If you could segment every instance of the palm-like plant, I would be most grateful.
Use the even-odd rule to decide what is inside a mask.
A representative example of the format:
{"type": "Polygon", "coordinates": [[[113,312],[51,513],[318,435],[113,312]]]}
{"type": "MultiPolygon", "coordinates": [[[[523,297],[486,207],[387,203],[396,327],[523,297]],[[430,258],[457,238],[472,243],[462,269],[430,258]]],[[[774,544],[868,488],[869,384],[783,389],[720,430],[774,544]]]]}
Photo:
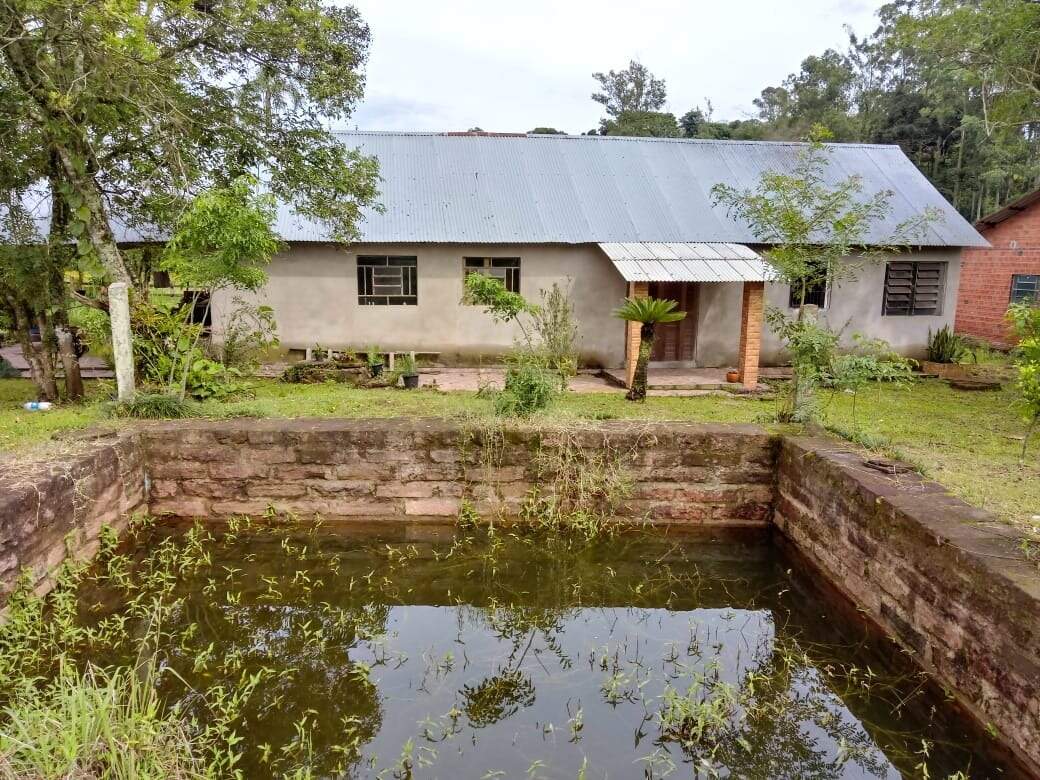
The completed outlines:
{"type": "Polygon", "coordinates": [[[651,298],[626,298],[621,307],[614,312],[615,316],[627,321],[640,323],[640,342],[634,378],[626,396],[627,400],[645,400],[647,387],[647,368],[653,346],[656,325],[680,321],[687,316],[685,312],[675,310],[678,305],[674,300],[651,298]]]}

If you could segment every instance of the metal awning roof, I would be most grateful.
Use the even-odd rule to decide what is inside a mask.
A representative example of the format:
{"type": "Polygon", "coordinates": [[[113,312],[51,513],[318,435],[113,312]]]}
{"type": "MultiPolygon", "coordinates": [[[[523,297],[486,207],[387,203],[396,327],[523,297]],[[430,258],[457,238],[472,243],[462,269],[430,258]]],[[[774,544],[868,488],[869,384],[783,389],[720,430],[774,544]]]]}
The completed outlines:
{"type": "Polygon", "coordinates": [[[605,252],[624,279],[629,282],[724,282],[767,281],[772,278],[770,267],[756,252],[743,244],[719,242],[626,242],[622,243],[599,243],[599,247],[605,252]]]}

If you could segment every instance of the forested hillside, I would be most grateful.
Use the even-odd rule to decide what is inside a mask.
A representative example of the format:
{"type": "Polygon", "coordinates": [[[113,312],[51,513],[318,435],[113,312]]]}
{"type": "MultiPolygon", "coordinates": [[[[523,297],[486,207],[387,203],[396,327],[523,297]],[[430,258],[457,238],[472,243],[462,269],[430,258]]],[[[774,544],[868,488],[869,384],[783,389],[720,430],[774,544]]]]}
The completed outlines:
{"type": "MultiPolygon", "coordinates": [[[[614,111],[602,124],[599,133],[735,139],[802,139],[814,123],[826,125],[837,140],[899,144],[945,196],[967,217],[973,220],[1017,196],[1040,186],[1040,3],[1028,0],[897,0],[879,9],[877,30],[863,38],[850,30],[846,49],[811,54],[804,59],[799,71],[762,90],[750,116],[732,121],[716,121],[709,103],[677,117],[661,112],[664,82],[654,83],[651,73],[637,74],[659,89],[640,92],[645,99],[629,111],[614,111]],[[661,98],[649,102],[646,94],[661,98]]],[[[600,85],[614,86],[607,78],[600,85]]]]}

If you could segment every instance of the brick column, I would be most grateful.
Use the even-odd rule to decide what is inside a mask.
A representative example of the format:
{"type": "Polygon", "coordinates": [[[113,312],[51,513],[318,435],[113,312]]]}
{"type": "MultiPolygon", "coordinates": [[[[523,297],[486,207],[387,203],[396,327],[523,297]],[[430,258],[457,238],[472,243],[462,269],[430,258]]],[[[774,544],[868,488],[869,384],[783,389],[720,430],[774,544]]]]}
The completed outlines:
{"type": "MultiPolygon", "coordinates": [[[[626,387],[631,388],[635,372],[639,349],[641,324],[634,322],[626,322],[626,387]]],[[[628,298],[645,298],[649,295],[647,282],[629,282],[628,287],[628,298]]]]}
{"type": "Polygon", "coordinates": [[[754,389],[758,385],[760,351],[764,309],[764,282],[744,282],[738,362],[738,369],[741,383],[745,389],[754,389]]]}

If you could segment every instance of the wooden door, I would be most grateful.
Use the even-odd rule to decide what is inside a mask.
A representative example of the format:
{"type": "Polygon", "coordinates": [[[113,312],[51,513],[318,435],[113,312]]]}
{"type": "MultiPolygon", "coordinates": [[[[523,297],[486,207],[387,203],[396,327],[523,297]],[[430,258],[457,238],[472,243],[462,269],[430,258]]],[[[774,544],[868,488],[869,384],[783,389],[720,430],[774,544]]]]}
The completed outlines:
{"type": "Polygon", "coordinates": [[[696,284],[683,282],[660,282],[648,284],[648,292],[651,297],[675,300],[678,304],[677,310],[686,312],[687,316],[679,322],[657,325],[654,346],[651,356],[651,361],[662,362],[694,361],[694,337],[696,322],[696,284]]]}

